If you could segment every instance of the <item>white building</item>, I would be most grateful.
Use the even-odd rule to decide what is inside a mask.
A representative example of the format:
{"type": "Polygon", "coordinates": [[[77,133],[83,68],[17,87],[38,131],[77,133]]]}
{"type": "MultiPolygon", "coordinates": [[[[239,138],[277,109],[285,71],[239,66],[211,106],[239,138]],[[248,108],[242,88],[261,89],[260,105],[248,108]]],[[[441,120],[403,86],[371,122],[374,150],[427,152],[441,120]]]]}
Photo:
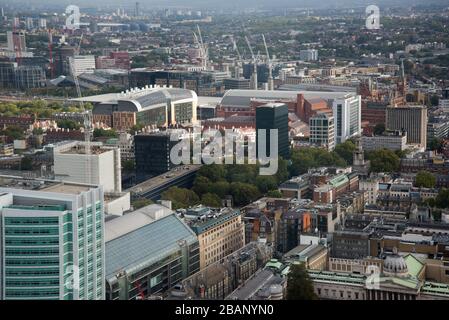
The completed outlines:
{"type": "Polygon", "coordinates": [[[368,179],[359,181],[359,190],[365,192],[365,199],[367,204],[376,204],[379,188],[379,180],[375,178],[370,178],[368,179]]]}
{"type": "Polygon", "coordinates": [[[300,60],[307,61],[317,61],[318,59],[318,50],[314,49],[309,49],[305,50],[300,50],[300,60]]]}
{"type": "Polygon", "coordinates": [[[361,134],[361,96],[349,93],[343,97],[334,99],[332,102],[332,106],[333,114],[335,120],[336,136],[336,142],[337,144],[345,142],[346,140],[350,138],[361,134]]]}
{"type": "Polygon", "coordinates": [[[79,183],[85,183],[98,185],[102,185],[105,192],[121,192],[121,169],[120,148],[105,147],[100,144],[91,143],[91,150],[90,155],[85,155],[85,143],[77,141],[66,145],[54,151],[54,169],[55,179],[58,180],[79,183]]]}
{"type": "Polygon", "coordinates": [[[19,32],[7,31],[7,43],[8,51],[14,52],[16,51],[23,52],[27,51],[26,44],[25,33],[21,32],[19,32]]]}
{"type": "Polygon", "coordinates": [[[24,180],[20,177],[0,176],[0,275],[0,300],[105,300],[104,209],[104,200],[102,187],[40,180],[24,180]]]}
{"type": "Polygon", "coordinates": [[[47,27],[47,20],[44,18],[40,18],[39,21],[39,28],[44,29],[48,28],[47,27]]]}
{"type": "Polygon", "coordinates": [[[85,55],[83,56],[79,55],[75,55],[73,59],[75,74],[79,75],[83,73],[93,73],[96,68],[95,61],[95,56],[93,55],[85,55]]]}
{"type": "Polygon", "coordinates": [[[386,149],[394,151],[399,150],[404,151],[407,147],[407,135],[405,131],[401,132],[402,131],[393,131],[391,132],[385,132],[384,134],[376,136],[362,136],[362,144],[363,150],[368,151],[373,151],[382,149],[386,149]]]}
{"type": "Polygon", "coordinates": [[[335,125],[333,116],[329,116],[324,113],[322,113],[315,116],[311,117],[309,121],[310,135],[309,142],[314,145],[325,147],[328,151],[332,151],[335,147],[335,125]]]}

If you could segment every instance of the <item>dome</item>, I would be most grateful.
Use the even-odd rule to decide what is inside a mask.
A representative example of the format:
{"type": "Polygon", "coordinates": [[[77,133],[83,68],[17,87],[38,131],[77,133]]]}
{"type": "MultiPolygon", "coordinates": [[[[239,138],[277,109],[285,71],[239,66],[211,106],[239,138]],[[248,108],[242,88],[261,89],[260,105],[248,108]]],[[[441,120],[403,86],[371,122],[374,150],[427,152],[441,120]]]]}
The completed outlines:
{"type": "Polygon", "coordinates": [[[396,254],[392,254],[394,255],[387,256],[384,262],[384,264],[383,271],[385,275],[392,276],[397,276],[401,277],[409,275],[408,274],[408,268],[406,263],[403,257],[396,254]]]}

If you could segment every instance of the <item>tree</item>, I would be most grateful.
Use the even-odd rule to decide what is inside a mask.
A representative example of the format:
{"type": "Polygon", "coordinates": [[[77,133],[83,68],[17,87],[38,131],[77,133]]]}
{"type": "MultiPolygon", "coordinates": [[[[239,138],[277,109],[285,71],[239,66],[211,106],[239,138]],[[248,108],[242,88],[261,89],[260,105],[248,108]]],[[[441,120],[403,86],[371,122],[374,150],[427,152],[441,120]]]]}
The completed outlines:
{"type": "Polygon", "coordinates": [[[269,191],[277,189],[278,185],[275,177],[273,176],[258,176],[256,179],[255,183],[259,191],[264,194],[268,192],[269,191]]]}
{"type": "Polygon", "coordinates": [[[353,155],[356,148],[355,144],[352,141],[348,140],[343,143],[337,145],[335,149],[335,152],[349,164],[353,164],[353,155]]]}
{"type": "Polygon", "coordinates": [[[57,122],[57,126],[60,128],[68,129],[73,130],[77,130],[80,128],[80,124],[79,123],[72,120],[66,119],[62,119],[64,120],[58,120],[57,122]]]}
{"type": "Polygon", "coordinates": [[[283,198],[282,193],[278,190],[271,190],[267,193],[267,197],[276,198],[283,198]]]}
{"type": "Polygon", "coordinates": [[[373,133],[374,131],[374,135],[381,135],[385,132],[386,128],[384,123],[378,123],[374,128],[373,133]]]}
{"type": "Polygon", "coordinates": [[[139,209],[143,207],[145,207],[154,203],[152,200],[148,199],[138,199],[133,201],[132,200],[132,205],[134,209],[135,210],[139,209]]]}
{"type": "Polygon", "coordinates": [[[434,151],[436,150],[437,151],[441,150],[443,144],[443,140],[438,138],[434,138],[430,140],[428,144],[428,149],[434,151]]]}
{"type": "Polygon", "coordinates": [[[187,208],[199,204],[199,198],[197,194],[193,191],[188,189],[175,187],[171,187],[171,188],[163,192],[161,196],[163,200],[167,200],[172,201],[173,210],[174,209],[187,208]]]}
{"type": "Polygon", "coordinates": [[[230,194],[230,186],[229,182],[222,180],[224,181],[220,181],[213,183],[210,187],[210,192],[216,194],[221,198],[223,198],[228,195],[230,194]]]}
{"type": "Polygon", "coordinates": [[[211,192],[211,187],[212,183],[211,182],[207,177],[203,176],[197,176],[195,180],[192,188],[195,193],[200,196],[209,192],[211,192]]]}
{"type": "Polygon", "coordinates": [[[315,300],[318,298],[314,292],[313,284],[311,280],[303,263],[289,265],[291,266],[288,274],[287,283],[287,300],[315,300]]]}
{"type": "Polygon", "coordinates": [[[4,135],[14,140],[20,140],[24,138],[24,133],[23,129],[17,126],[10,126],[3,130],[0,130],[0,135],[4,135]]]}
{"type": "Polygon", "coordinates": [[[439,208],[446,209],[444,208],[449,208],[449,189],[441,189],[439,192],[439,193],[435,200],[436,206],[439,208]]]}
{"type": "Polygon", "coordinates": [[[210,207],[214,208],[218,208],[221,207],[221,199],[216,194],[210,193],[205,193],[201,198],[201,204],[204,204],[202,205],[210,207]]]}
{"type": "Polygon", "coordinates": [[[371,162],[371,170],[374,172],[395,172],[399,170],[400,164],[400,158],[393,151],[384,149],[366,153],[367,157],[371,162]]]}
{"type": "Polygon", "coordinates": [[[416,187],[434,188],[436,184],[436,177],[432,174],[430,172],[424,171],[419,171],[416,176],[415,183],[416,187]]]}
{"type": "Polygon", "coordinates": [[[205,165],[201,167],[197,174],[198,176],[202,176],[207,178],[211,181],[217,181],[225,179],[226,175],[226,171],[225,166],[221,165],[213,164],[209,165],[205,165]]]}
{"type": "Polygon", "coordinates": [[[260,197],[260,193],[258,189],[254,185],[246,183],[236,182],[235,183],[231,183],[230,188],[230,192],[233,198],[234,203],[238,206],[243,206],[248,204],[254,201],[260,197]]]}
{"type": "Polygon", "coordinates": [[[95,138],[102,137],[117,138],[118,136],[117,132],[113,129],[107,130],[99,128],[95,128],[97,129],[94,129],[93,135],[95,138]]]}

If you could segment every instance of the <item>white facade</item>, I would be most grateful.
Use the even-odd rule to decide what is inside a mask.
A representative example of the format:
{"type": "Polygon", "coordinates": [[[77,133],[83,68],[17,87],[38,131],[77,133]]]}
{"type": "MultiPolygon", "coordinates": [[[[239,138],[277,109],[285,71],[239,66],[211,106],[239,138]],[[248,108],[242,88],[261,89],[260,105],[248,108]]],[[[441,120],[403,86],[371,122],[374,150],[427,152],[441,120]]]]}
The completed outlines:
{"type": "Polygon", "coordinates": [[[375,179],[370,179],[366,180],[360,180],[359,183],[359,190],[364,192],[365,194],[365,200],[367,204],[376,204],[379,188],[379,181],[375,179]]]}
{"type": "Polygon", "coordinates": [[[93,55],[86,55],[84,56],[78,55],[73,58],[74,67],[76,76],[77,75],[79,75],[83,73],[93,73],[96,68],[95,63],[95,56],[93,55]]]}
{"type": "Polygon", "coordinates": [[[121,192],[121,170],[120,149],[104,147],[92,146],[92,150],[90,155],[84,154],[84,144],[80,143],[73,147],[69,144],[68,149],[60,149],[55,151],[54,156],[54,173],[57,180],[80,183],[85,183],[98,185],[102,185],[105,192],[121,192]]]}
{"type": "Polygon", "coordinates": [[[338,144],[344,142],[350,138],[361,134],[361,97],[362,96],[358,95],[349,94],[344,97],[335,99],[332,101],[332,105],[333,115],[335,120],[336,142],[338,144]]]}
{"type": "Polygon", "coordinates": [[[325,147],[328,151],[332,151],[335,147],[335,124],[334,119],[331,115],[330,117],[325,114],[319,114],[310,118],[309,123],[310,131],[310,135],[309,142],[314,145],[325,147]]]}
{"type": "Polygon", "coordinates": [[[384,135],[368,137],[369,136],[362,136],[362,144],[363,150],[368,151],[373,151],[381,149],[386,149],[394,151],[399,150],[404,151],[407,147],[407,135],[398,134],[400,135],[384,135]]]}
{"type": "Polygon", "coordinates": [[[314,49],[309,49],[305,50],[300,50],[300,59],[304,61],[317,61],[318,59],[318,50],[314,49]]]}

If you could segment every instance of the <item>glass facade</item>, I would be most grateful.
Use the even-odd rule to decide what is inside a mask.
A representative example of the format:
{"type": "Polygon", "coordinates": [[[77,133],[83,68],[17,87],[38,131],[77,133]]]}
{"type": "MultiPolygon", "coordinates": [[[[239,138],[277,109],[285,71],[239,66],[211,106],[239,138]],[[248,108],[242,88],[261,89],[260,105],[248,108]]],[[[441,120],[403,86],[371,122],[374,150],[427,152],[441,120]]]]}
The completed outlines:
{"type": "Polygon", "coordinates": [[[4,272],[4,278],[0,283],[1,287],[2,299],[9,300],[39,299],[52,300],[79,300],[86,299],[97,300],[104,299],[104,242],[103,231],[104,227],[102,202],[98,195],[93,197],[95,205],[88,204],[80,208],[77,203],[89,203],[90,195],[95,194],[93,189],[85,195],[81,195],[74,203],[67,202],[63,205],[35,206],[12,204],[0,208],[1,220],[1,232],[3,244],[0,256],[1,265],[4,272]],[[68,208],[74,208],[74,212],[68,208]]]}

